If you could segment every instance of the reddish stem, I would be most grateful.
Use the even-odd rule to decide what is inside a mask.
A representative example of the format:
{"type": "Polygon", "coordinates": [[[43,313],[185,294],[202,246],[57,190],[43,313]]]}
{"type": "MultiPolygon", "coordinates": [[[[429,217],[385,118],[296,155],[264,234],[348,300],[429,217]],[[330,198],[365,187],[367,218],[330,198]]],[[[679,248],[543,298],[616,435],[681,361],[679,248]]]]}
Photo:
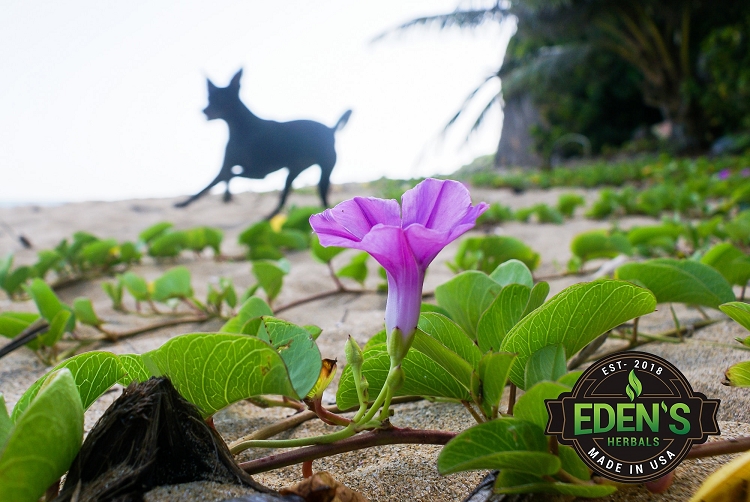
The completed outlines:
{"type": "Polygon", "coordinates": [[[316,459],[365,448],[393,444],[431,444],[444,445],[458,433],[453,432],[434,430],[420,430],[405,428],[390,428],[360,434],[334,443],[311,446],[285,452],[241,463],[240,467],[251,475],[316,459]]]}
{"type": "Polygon", "coordinates": [[[511,382],[510,385],[509,398],[507,414],[509,415],[513,415],[513,410],[516,398],[516,389],[517,391],[516,385],[511,382]]]}
{"type": "Polygon", "coordinates": [[[303,478],[308,479],[306,478],[311,478],[313,474],[312,464],[312,460],[308,461],[306,461],[302,463],[302,472],[303,478]]]}
{"type": "Polygon", "coordinates": [[[704,457],[743,452],[750,449],[750,437],[746,437],[734,438],[725,440],[715,441],[694,445],[688,453],[686,457],[688,459],[704,458],[704,457]]]}

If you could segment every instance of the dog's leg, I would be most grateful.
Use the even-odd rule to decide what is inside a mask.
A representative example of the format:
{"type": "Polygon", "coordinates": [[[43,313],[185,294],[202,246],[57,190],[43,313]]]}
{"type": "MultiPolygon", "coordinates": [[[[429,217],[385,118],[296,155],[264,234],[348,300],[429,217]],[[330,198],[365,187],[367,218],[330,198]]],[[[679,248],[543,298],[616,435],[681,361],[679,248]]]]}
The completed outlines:
{"type": "Polygon", "coordinates": [[[212,182],[202,190],[196,194],[190,197],[184,201],[173,205],[178,208],[182,208],[185,207],[204,195],[212,188],[219,183],[226,180],[228,185],[228,179],[222,170],[212,182]]]}
{"type": "Polygon", "coordinates": [[[330,183],[330,177],[335,163],[335,159],[334,162],[329,165],[321,165],[321,174],[318,186],[319,195],[322,203],[325,208],[329,207],[328,200],[328,194],[330,183]]]}
{"type": "Polygon", "coordinates": [[[232,198],[232,195],[230,191],[230,183],[231,179],[227,179],[226,182],[225,191],[223,195],[223,203],[227,203],[231,202],[232,198]]]}
{"type": "Polygon", "coordinates": [[[286,179],[285,186],[283,190],[280,197],[279,203],[275,210],[266,217],[267,220],[269,220],[279,213],[283,207],[286,201],[288,195],[291,190],[294,179],[299,175],[301,171],[293,171],[290,169],[286,179]]]}

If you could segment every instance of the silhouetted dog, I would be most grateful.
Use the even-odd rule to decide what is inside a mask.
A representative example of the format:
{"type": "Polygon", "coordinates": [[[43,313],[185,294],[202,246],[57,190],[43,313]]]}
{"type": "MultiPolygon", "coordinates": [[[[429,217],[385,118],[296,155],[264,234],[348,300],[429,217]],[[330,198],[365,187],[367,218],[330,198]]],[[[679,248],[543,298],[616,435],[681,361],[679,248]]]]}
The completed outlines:
{"type": "Polygon", "coordinates": [[[334,133],[345,126],[351,114],[351,110],[347,110],[332,128],[311,120],[299,120],[288,122],[279,122],[261,119],[252,113],[239,99],[240,79],[242,75],[242,69],[236,73],[227,87],[219,88],[208,79],[208,106],[203,110],[208,120],[222,119],[227,122],[229,129],[229,138],[222,167],[216,178],[203,190],[175,206],[184,207],[196,200],[220,182],[226,182],[225,203],[232,199],[228,182],[236,176],[260,180],[267,175],[284,167],[288,168],[288,175],[278,206],[268,218],[278,213],[284,205],[294,179],[308,167],[316,164],[322,169],[318,188],[323,206],[328,207],[327,197],[331,173],[336,161],[336,154],[334,146],[334,133]]]}

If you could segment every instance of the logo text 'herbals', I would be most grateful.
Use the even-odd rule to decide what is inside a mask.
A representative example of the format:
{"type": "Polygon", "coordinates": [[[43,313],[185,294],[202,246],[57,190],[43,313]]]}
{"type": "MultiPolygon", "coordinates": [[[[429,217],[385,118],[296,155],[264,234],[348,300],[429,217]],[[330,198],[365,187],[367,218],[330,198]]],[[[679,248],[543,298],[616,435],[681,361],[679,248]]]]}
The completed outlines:
{"type": "Polygon", "coordinates": [[[655,355],[641,352],[624,352],[601,359],[583,373],[571,392],[561,394],[558,399],[545,401],[549,415],[546,433],[557,436],[560,443],[573,446],[586,464],[599,475],[620,482],[641,483],[657,479],[674,469],[688,453],[692,445],[705,442],[708,435],[720,434],[716,418],[720,400],[708,399],[702,394],[694,392],[684,375],[669,362],[655,355]]]}

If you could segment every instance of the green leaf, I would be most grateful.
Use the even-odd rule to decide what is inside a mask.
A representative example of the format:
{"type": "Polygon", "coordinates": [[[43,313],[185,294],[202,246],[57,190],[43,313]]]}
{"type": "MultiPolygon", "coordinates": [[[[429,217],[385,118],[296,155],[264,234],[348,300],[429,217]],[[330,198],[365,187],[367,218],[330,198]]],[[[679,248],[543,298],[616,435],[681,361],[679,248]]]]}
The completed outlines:
{"type": "Polygon", "coordinates": [[[584,263],[590,260],[600,258],[613,258],[621,254],[632,255],[632,247],[626,236],[618,233],[610,235],[606,230],[594,230],[576,235],[571,243],[571,251],[584,263]]]}
{"type": "Polygon", "coordinates": [[[302,327],[310,334],[313,339],[314,340],[318,340],[317,339],[320,335],[322,333],[322,329],[318,326],[314,325],[303,325],[302,327]]]}
{"type": "Polygon", "coordinates": [[[242,328],[249,320],[263,316],[270,316],[274,313],[265,301],[258,297],[249,297],[242,305],[237,312],[236,316],[232,318],[220,328],[219,332],[230,333],[234,333],[238,334],[242,332],[242,328]]]}
{"type": "Polygon", "coordinates": [[[445,316],[450,318],[449,313],[443,308],[439,306],[423,302],[421,305],[421,309],[420,311],[422,314],[427,313],[437,313],[445,316]]]}
{"type": "MultiPolygon", "coordinates": [[[[62,260],[62,256],[55,250],[43,250],[38,252],[38,259],[33,267],[38,277],[44,279],[45,276],[50,269],[57,266],[62,260]]],[[[4,280],[4,276],[0,270],[0,285],[4,280]]],[[[2,264],[0,262],[0,268],[2,268],[2,264]]]]}
{"type": "MultiPolygon", "coordinates": [[[[412,347],[401,364],[405,374],[404,384],[395,392],[396,396],[423,396],[442,397],[460,400],[470,400],[470,394],[468,389],[447,371],[437,363],[424,354],[412,347]]],[[[368,344],[364,352],[363,372],[369,384],[369,395],[374,397],[378,395],[384,384],[390,367],[390,359],[384,344],[372,345],[368,344]]],[[[340,409],[348,409],[359,404],[350,366],[346,366],[342,373],[337,393],[337,404],[340,409]]]]}
{"type": "Polygon", "coordinates": [[[626,264],[618,268],[615,272],[615,278],[632,281],[636,281],[652,291],[656,298],[658,303],[666,303],[671,302],[702,305],[718,309],[720,304],[736,300],[730,285],[719,272],[708,266],[698,262],[687,260],[663,259],[654,259],[643,262],[626,264]]]}
{"type": "Polygon", "coordinates": [[[168,270],[160,277],[155,280],[153,284],[152,297],[155,301],[164,302],[169,299],[174,298],[185,299],[193,296],[193,290],[191,284],[191,275],[189,270],[183,266],[179,266],[168,270]]]}
{"type": "Polygon", "coordinates": [[[522,314],[521,318],[525,317],[531,312],[543,304],[548,296],[550,288],[547,282],[543,281],[538,283],[532,288],[529,300],[522,314]]]}
{"type": "Polygon", "coordinates": [[[173,227],[173,224],[168,222],[160,222],[153,225],[142,231],[139,235],[139,240],[145,243],[148,243],[157,237],[163,234],[169,229],[173,227]]]}
{"type": "Polygon", "coordinates": [[[730,386],[743,387],[750,387],[750,361],[745,361],[731,366],[726,372],[726,377],[730,386]]]}
{"type": "Polygon", "coordinates": [[[76,383],[84,411],[124,375],[125,371],[117,356],[109,352],[97,351],[91,351],[70,358],[56,365],[51,371],[40,378],[31,385],[16,403],[11,416],[16,423],[19,417],[26,409],[39,392],[42,386],[49,376],[59,369],[67,368],[71,372],[76,383]]]}
{"type": "Polygon", "coordinates": [[[105,266],[116,261],[116,254],[115,252],[118,247],[118,242],[114,239],[107,239],[105,240],[101,240],[87,244],[81,249],[80,254],[81,261],[90,265],[97,266],[105,266]]]}
{"type": "Polygon", "coordinates": [[[170,231],[162,234],[155,238],[149,243],[148,254],[153,257],[159,258],[170,257],[174,257],[180,254],[181,251],[187,247],[188,241],[188,234],[184,231],[170,231]]]}
{"type": "Polygon", "coordinates": [[[321,212],[321,208],[316,206],[306,206],[298,207],[292,206],[289,211],[286,219],[283,223],[281,228],[285,230],[294,229],[310,235],[312,230],[309,221],[310,217],[313,215],[321,212]]]}
{"type": "Polygon", "coordinates": [[[556,381],[567,372],[565,348],[561,345],[549,345],[538,350],[533,353],[526,363],[524,388],[529,389],[538,382],[543,381],[556,381]]]}
{"type": "Polygon", "coordinates": [[[362,252],[354,255],[348,264],[338,270],[335,274],[339,277],[347,277],[354,280],[363,286],[368,274],[368,269],[366,264],[369,257],[368,252],[362,252]]]}
{"type": "Polygon", "coordinates": [[[720,243],[713,247],[702,257],[701,262],[702,263],[712,267],[721,273],[724,278],[731,284],[745,286],[750,279],[750,258],[737,248],[730,243],[720,243]]]}
{"type": "Polygon", "coordinates": [[[320,243],[317,235],[313,233],[310,243],[312,253],[315,258],[324,263],[329,263],[336,256],[346,249],[334,246],[323,247],[320,243]]]}
{"type": "Polygon", "coordinates": [[[490,305],[503,287],[483,273],[476,271],[467,271],[459,274],[436,288],[435,295],[438,304],[447,311],[452,319],[474,339],[477,332],[477,325],[481,316],[490,305]]]}
{"type": "Polygon", "coordinates": [[[655,309],[656,301],[650,291],[627,282],[612,280],[602,280],[593,282],[576,284],[567,288],[524,318],[506,335],[500,350],[517,353],[519,355],[511,371],[511,381],[521,388],[524,383],[524,372],[527,360],[536,351],[547,345],[560,344],[564,346],[567,356],[571,357],[596,337],[630,319],[650,313],[655,309]]]}
{"type": "Polygon", "coordinates": [[[13,254],[7,254],[4,258],[0,258],[0,286],[3,286],[12,266],[14,257],[13,254]]]}
{"type": "Polygon", "coordinates": [[[10,417],[8,413],[6,404],[2,393],[0,393],[0,450],[1,452],[14,426],[14,424],[10,417]]]}
{"type": "Polygon", "coordinates": [[[463,329],[444,315],[437,313],[422,313],[419,318],[418,327],[421,331],[437,340],[472,366],[472,368],[476,369],[482,356],[480,351],[463,329]]]}
{"type": "Polygon", "coordinates": [[[465,387],[467,390],[471,388],[471,377],[473,369],[472,365],[434,338],[417,329],[414,338],[411,350],[415,350],[423,354],[443,369],[465,387]]]}
{"type": "Polygon", "coordinates": [[[156,369],[160,376],[168,376],[181,395],[201,409],[205,418],[232,403],[250,397],[268,394],[285,396],[298,399],[291,382],[284,362],[275,349],[267,343],[252,336],[228,334],[206,334],[198,333],[176,336],[157,349],[142,355],[146,367],[156,369]]]}
{"type": "Polygon", "coordinates": [[[70,324],[71,319],[73,319],[73,315],[69,310],[61,309],[49,324],[48,331],[38,337],[39,342],[43,345],[50,347],[54,346],[63,336],[70,324]]]}
{"type": "Polygon", "coordinates": [[[482,384],[482,402],[483,408],[487,417],[492,417],[496,415],[497,407],[499,406],[513,361],[515,358],[515,354],[504,352],[497,352],[495,353],[488,353],[481,359],[478,370],[478,375],[482,384]]]}
{"type": "Polygon", "coordinates": [[[223,277],[219,281],[219,285],[224,296],[224,300],[230,308],[234,308],[237,304],[237,297],[236,290],[233,283],[231,279],[223,277]]]}
{"type": "Polygon", "coordinates": [[[41,315],[51,323],[57,313],[65,307],[64,306],[49,285],[42,280],[37,278],[32,281],[28,288],[29,293],[36,305],[41,315]]]}
{"type": "Polygon", "coordinates": [[[518,284],[512,284],[503,288],[481,317],[478,323],[476,336],[478,345],[482,352],[493,350],[499,350],[506,335],[519,321],[529,301],[531,291],[528,287],[518,284]]]}
{"type": "Polygon", "coordinates": [[[583,371],[572,371],[563,375],[557,379],[557,382],[567,386],[571,388],[574,387],[580,377],[583,373],[583,371]]]}
{"type": "MultiPolygon", "coordinates": [[[[22,312],[7,312],[0,314],[0,335],[9,338],[14,338],[22,332],[31,324],[40,318],[39,314],[22,312]]],[[[38,337],[25,345],[32,350],[37,350],[40,344],[38,339],[38,337]]]]}
{"type": "Polygon", "coordinates": [[[243,231],[238,237],[238,243],[251,247],[258,245],[270,245],[269,236],[272,230],[269,222],[264,220],[252,225],[243,231]]]}
{"type": "Polygon", "coordinates": [[[83,438],[83,410],[72,375],[68,370],[62,370],[52,375],[48,383],[30,404],[25,413],[18,418],[5,443],[0,452],[0,500],[19,502],[36,502],[52,484],[66,472],[80,448],[83,438]]]}
{"type": "Polygon", "coordinates": [[[374,335],[367,341],[365,346],[362,350],[366,350],[376,346],[386,344],[387,342],[387,336],[385,328],[374,335]]]}
{"type": "Polygon", "coordinates": [[[96,314],[94,310],[90,298],[81,297],[74,300],[73,307],[74,312],[78,321],[85,324],[93,326],[100,326],[103,322],[96,314]]]}
{"type": "Polygon", "coordinates": [[[104,291],[110,298],[112,302],[114,310],[122,309],[122,299],[123,285],[122,281],[118,281],[115,283],[108,282],[104,282],[100,285],[104,291]]]}
{"type": "Polygon", "coordinates": [[[20,291],[21,286],[34,276],[34,271],[31,267],[25,266],[20,266],[8,274],[3,282],[2,286],[9,296],[13,296],[20,291]]]}
{"type": "Polygon", "coordinates": [[[742,325],[745,329],[750,330],[750,305],[743,302],[730,302],[720,305],[720,310],[737,322],[742,325]]]}
{"type": "Polygon", "coordinates": [[[581,459],[577,452],[571,447],[558,444],[558,455],[561,461],[562,467],[563,470],[575,477],[582,480],[589,480],[591,476],[588,467],[581,459]]]}
{"type": "Polygon", "coordinates": [[[278,231],[268,234],[271,246],[295,250],[299,250],[306,249],[308,246],[307,234],[298,230],[290,229],[278,231]]]}
{"type": "Polygon", "coordinates": [[[501,285],[506,286],[510,284],[518,284],[526,286],[530,289],[534,287],[534,282],[532,274],[528,267],[522,262],[516,259],[511,259],[499,265],[489,276],[501,285]]]}
{"type": "Polygon", "coordinates": [[[262,321],[272,346],[279,352],[285,364],[294,389],[298,396],[306,396],[316,383],[320,374],[322,364],[320,352],[311,334],[304,328],[282,320],[268,317],[263,317],[262,321]]]}
{"type": "Polygon", "coordinates": [[[147,370],[141,355],[135,354],[123,354],[118,356],[120,362],[124,370],[124,375],[116,382],[124,386],[126,386],[134,381],[139,382],[143,382],[147,380],[152,376],[148,370],[147,370]]]}
{"type": "Polygon", "coordinates": [[[489,235],[491,236],[465,238],[461,242],[453,264],[450,264],[454,271],[471,270],[479,270],[489,274],[502,263],[511,259],[517,259],[526,264],[529,269],[533,271],[539,264],[540,256],[519,239],[507,236],[489,235]]]}
{"type": "Polygon", "coordinates": [[[494,493],[505,494],[530,493],[556,493],[565,495],[589,498],[600,498],[611,494],[617,491],[617,487],[610,485],[584,485],[559,482],[549,482],[544,480],[540,477],[532,474],[525,473],[509,470],[504,470],[499,473],[494,488],[494,493]]]}
{"type": "Polygon", "coordinates": [[[532,423],[544,430],[546,428],[548,420],[548,414],[544,399],[556,399],[563,392],[568,392],[572,389],[557,382],[541,381],[526,391],[516,402],[513,409],[513,413],[516,418],[532,423]]]}
{"type": "Polygon", "coordinates": [[[150,295],[148,285],[144,279],[132,272],[127,272],[119,276],[118,277],[119,281],[137,301],[147,301],[150,299],[150,295]]]}
{"type": "Polygon", "coordinates": [[[438,471],[443,475],[467,470],[486,469],[506,469],[542,475],[552,475],[560,469],[560,462],[557,457],[547,452],[547,442],[542,430],[533,424],[513,418],[501,418],[474,426],[462,432],[446,444],[440,453],[438,459],[438,471]]]}
{"type": "Polygon", "coordinates": [[[252,271],[258,282],[265,292],[268,298],[270,303],[277,297],[281,290],[283,283],[283,277],[289,272],[288,263],[284,258],[276,262],[267,260],[259,260],[253,261],[252,271]]]}
{"type": "Polygon", "coordinates": [[[220,255],[220,245],[223,239],[223,232],[218,229],[207,227],[197,227],[185,231],[185,248],[197,252],[201,252],[207,247],[213,249],[215,255],[220,255]]]}

